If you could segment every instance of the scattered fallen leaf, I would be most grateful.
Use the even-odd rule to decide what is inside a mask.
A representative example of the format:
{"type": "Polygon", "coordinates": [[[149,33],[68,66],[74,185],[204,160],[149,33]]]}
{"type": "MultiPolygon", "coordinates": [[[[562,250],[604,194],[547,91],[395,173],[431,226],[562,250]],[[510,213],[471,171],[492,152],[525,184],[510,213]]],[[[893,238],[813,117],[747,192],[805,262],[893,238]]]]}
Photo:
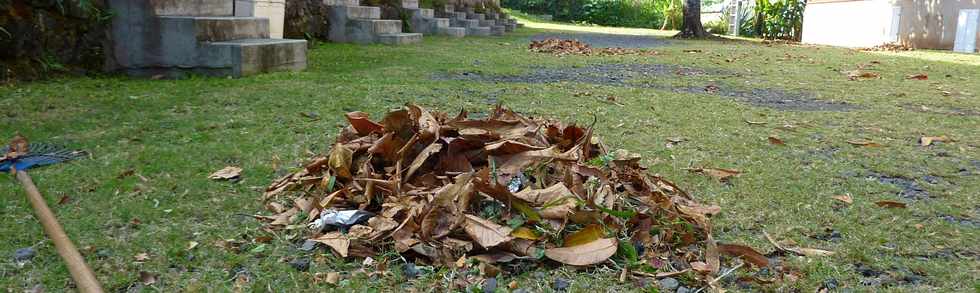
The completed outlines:
{"type": "Polygon", "coordinates": [[[147,253],[140,253],[134,256],[134,260],[138,262],[144,262],[149,260],[150,259],[150,255],[147,253]]]}
{"type": "Polygon", "coordinates": [[[548,258],[568,265],[583,266],[595,264],[603,262],[610,258],[617,250],[617,240],[610,238],[604,238],[585,244],[569,247],[553,248],[545,250],[545,254],[548,258]]]}
{"type": "Polygon", "coordinates": [[[853,70],[846,72],[848,79],[854,81],[858,80],[877,79],[881,79],[880,74],[875,72],[860,70],[853,70]]]}
{"type": "Polygon", "coordinates": [[[190,241],[187,246],[186,250],[192,250],[199,246],[199,243],[195,241],[190,241]]]}
{"type": "Polygon", "coordinates": [[[953,141],[951,140],[946,136],[931,137],[927,136],[922,136],[919,141],[921,146],[928,146],[933,144],[933,142],[949,142],[953,141]]]}
{"type": "Polygon", "coordinates": [[[853,202],[851,195],[847,194],[843,194],[845,195],[836,195],[831,197],[834,199],[843,202],[847,204],[852,204],[853,202]]]}
{"type": "Polygon", "coordinates": [[[747,124],[754,125],[763,125],[768,123],[765,121],[756,121],[744,120],[747,124]]]}
{"type": "Polygon", "coordinates": [[[774,240],[767,232],[763,231],[763,234],[768,241],[778,250],[792,253],[803,256],[829,256],[834,254],[834,252],[826,250],[810,248],[803,248],[797,247],[795,243],[790,240],[783,244],[774,240]]]}
{"type": "Polygon", "coordinates": [[[217,180],[230,180],[235,179],[240,177],[242,170],[243,169],[239,167],[229,166],[215,172],[208,176],[208,179],[217,180]]]}
{"type": "Polygon", "coordinates": [[[882,145],[872,141],[868,140],[861,140],[856,139],[852,140],[849,140],[846,142],[852,145],[863,147],[881,147],[882,145]]]}
{"type": "Polygon", "coordinates": [[[9,143],[6,154],[2,157],[0,157],[0,160],[9,159],[13,159],[29,154],[29,143],[27,139],[19,133],[16,133],[15,135],[9,143]]]}
{"type": "Polygon", "coordinates": [[[322,243],[330,247],[342,257],[347,257],[350,248],[351,242],[349,238],[348,238],[339,231],[335,231],[327,233],[315,238],[311,239],[316,242],[322,243]]]}
{"type": "Polygon", "coordinates": [[[730,179],[730,178],[739,176],[742,172],[738,170],[733,169],[711,168],[688,168],[687,170],[691,172],[709,176],[715,178],[720,181],[725,181],[730,179]]]}
{"type": "Polygon", "coordinates": [[[725,254],[741,258],[745,261],[759,268],[767,267],[769,264],[769,260],[763,255],[752,248],[747,246],[734,244],[719,244],[718,247],[719,251],[725,254]]]}
{"type": "Polygon", "coordinates": [[[154,284],[157,283],[159,275],[157,274],[144,271],[140,271],[139,274],[139,278],[141,283],[146,286],[149,286],[154,284]]]}
{"type": "Polygon", "coordinates": [[[918,73],[920,74],[916,74],[908,75],[907,74],[906,79],[913,80],[928,80],[928,75],[923,73],[918,73]]]}
{"type": "Polygon", "coordinates": [[[768,139],[769,143],[773,145],[785,145],[785,142],[781,139],[775,136],[769,136],[768,139]]]}
{"type": "Polygon", "coordinates": [[[907,205],[904,203],[895,201],[883,200],[882,201],[878,201],[874,203],[880,207],[893,208],[906,208],[907,205]]]}

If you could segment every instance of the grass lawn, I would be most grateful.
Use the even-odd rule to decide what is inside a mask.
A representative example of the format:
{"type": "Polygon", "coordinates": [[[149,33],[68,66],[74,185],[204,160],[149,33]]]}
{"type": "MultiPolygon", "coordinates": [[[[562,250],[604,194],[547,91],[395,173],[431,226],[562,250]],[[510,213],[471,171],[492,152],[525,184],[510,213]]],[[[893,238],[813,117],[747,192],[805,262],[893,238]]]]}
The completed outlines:
{"type": "MultiPolygon", "coordinates": [[[[309,52],[309,70],[296,73],[276,73],[238,79],[196,77],[182,80],[146,80],[115,77],[69,78],[0,87],[0,137],[7,139],[19,131],[33,140],[60,143],[90,151],[93,158],[31,171],[34,179],[108,291],[139,287],[139,272],[159,273],[159,281],[143,289],[165,292],[234,290],[236,274],[251,276],[243,290],[287,292],[315,288],[340,291],[441,291],[451,288],[453,274],[441,269],[409,281],[401,275],[402,260],[390,252],[391,274],[376,278],[354,273],[361,260],[343,261],[322,250],[313,253],[298,252],[291,234],[262,232],[260,223],[246,215],[264,212],[259,196],[270,181],[297,168],[304,159],[329,147],[347,111],[366,111],[379,118],[387,109],[412,102],[452,113],[462,107],[480,113],[498,102],[533,116],[542,115],[588,124],[598,115],[597,132],[612,149],[626,149],[641,154],[650,170],[676,182],[701,201],[721,205],[724,211],[713,219],[716,241],[745,244],[767,253],[775,250],[763,235],[836,252],[830,257],[780,257],[801,271],[800,280],[763,286],[726,283],[733,292],[767,290],[811,292],[829,282],[857,291],[942,292],[980,291],[980,56],[928,51],[885,53],[751,41],[669,41],[656,56],[556,56],[527,52],[528,36],[559,30],[670,36],[672,32],[575,26],[534,22],[507,37],[426,38],[422,44],[397,47],[318,43],[309,52]],[[668,70],[634,75],[629,84],[604,82],[502,82],[432,77],[513,75],[555,68],[572,71],[605,64],[660,64],[668,70]],[[802,111],[780,102],[780,94],[803,94],[818,103],[830,101],[831,111],[802,111]],[[745,173],[727,183],[686,171],[690,167],[735,168],[745,173]],[[207,174],[229,165],[244,167],[243,180],[236,183],[208,181],[207,174]],[[317,272],[345,272],[338,288],[312,282],[317,272]],[[846,72],[860,68],[880,74],[880,79],[849,81],[846,72]],[[287,262],[312,253],[310,272],[297,272],[287,262]],[[917,142],[921,136],[944,136],[956,140],[923,147],[917,142]],[[247,241],[238,252],[214,245],[225,238],[247,241]],[[906,209],[878,207],[874,202],[884,200],[906,202],[906,209]],[[847,141],[871,140],[881,147],[860,147],[847,141]],[[831,197],[848,193],[854,204],[844,204],[831,197]],[[908,80],[906,75],[926,73],[929,80],[908,80]],[[785,141],[785,146],[768,143],[770,135],[785,141]],[[273,238],[268,244],[251,242],[264,235],[273,238]],[[753,101],[753,94],[774,96],[766,101],[753,101]]],[[[0,287],[14,293],[40,285],[53,293],[71,285],[68,272],[43,232],[15,179],[0,180],[0,287]],[[37,256],[24,267],[17,266],[10,255],[23,246],[36,248],[37,256]]],[[[618,281],[618,271],[611,266],[577,270],[548,264],[521,274],[500,277],[498,292],[512,281],[532,292],[551,290],[556,277],[569,280],[571,291],[646,291],[643,280],[618,281]]],[[[741,269],[735,275],[753,275],[753,270],[741,269]]]]}

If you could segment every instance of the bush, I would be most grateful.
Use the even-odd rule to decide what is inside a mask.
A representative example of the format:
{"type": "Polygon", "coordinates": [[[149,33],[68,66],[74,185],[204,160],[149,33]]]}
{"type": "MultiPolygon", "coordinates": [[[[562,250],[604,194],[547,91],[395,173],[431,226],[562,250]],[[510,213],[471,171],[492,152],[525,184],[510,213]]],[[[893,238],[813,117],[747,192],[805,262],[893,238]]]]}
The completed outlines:
{"type": "Polygon", "coordinates": [[[805,0],[776,0],[774,1],[757,1],[755,6],[754,27],[755,34],[767,39],[783,39],[799,41],[801,39],[802,21],[804,9],[806,4],[805,0]]]}
{"type": "Polygon", "coordinates": [[[709,32],[713,34],[717,34],[722,35],[728,34],[729,27],[730,23],[727,18],[723,20],[711,21],[704,24],[704,28],[709,32]]]}

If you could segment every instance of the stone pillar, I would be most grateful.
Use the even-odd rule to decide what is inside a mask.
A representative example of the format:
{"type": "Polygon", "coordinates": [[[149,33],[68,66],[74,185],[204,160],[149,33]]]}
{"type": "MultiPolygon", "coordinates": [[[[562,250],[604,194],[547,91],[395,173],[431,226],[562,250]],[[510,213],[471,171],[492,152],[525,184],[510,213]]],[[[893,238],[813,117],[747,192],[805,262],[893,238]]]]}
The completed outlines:
{"type": "Polygon", "coordinates": [[[269,36],[273,39],[283,39],[285,11],[285,0],[235,0],[235,16],[244,17],[254,17],[267,18],[269,21],[269,36]]]}

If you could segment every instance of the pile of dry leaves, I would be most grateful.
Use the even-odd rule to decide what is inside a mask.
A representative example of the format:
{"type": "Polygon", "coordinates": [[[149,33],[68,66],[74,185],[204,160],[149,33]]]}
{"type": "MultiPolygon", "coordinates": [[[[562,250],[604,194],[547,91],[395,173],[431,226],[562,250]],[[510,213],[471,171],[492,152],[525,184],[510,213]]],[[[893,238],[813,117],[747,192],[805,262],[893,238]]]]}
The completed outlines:
{"type": "Polygon", "coordinates": [[[872,47],[862,48],[858,50],[862,51],[913,51],[914,48],[898,43],[887,43],[885,44],[879,45],[872,47]]]}
{"type": "Polygon", "coordinates": [[[757,266],[765,266],[766,258],[746,246],[714,244],[709,217],[721,211],[719,206],[700,204],[671,182],[649,173],[639,165],[640,156],[623,151],[609,152],[591,128],[523,116],[498,106],[486,119],[471,119],[465,110],[454,116],[409,105],[390,112],[377,123],[360,111],[345,114],[350,125],[343,128],[329,154],[313,158],[301,170],[274,181],[263,196],[271,216],[256,216],[269,222],[268,229],[300,231],[304,238],[328,246],[341,257],[377,257],[378,252],[394,250],[417,262],[453,268],[479,264],[482,271],[504,262],[552,260],[567,265],[585,266],[614,261],[627,273],[662,277],[691,271],[708,285],[720,269],[719,253],[731,252],[757,266]]]}
{"type": "Polygon", "coordinates": [[[553,54],[557,56],[572,55],[583,55],[590,56],[595,55],[602,56],[625,55],[641,55],[650,56],[657,55],[658,52],[650,50],[645,50],[622,48],[603,48],[595,49],[586,43],[576,40],[559,39],[555,38],[551,38],[539,41],[532,41],[529,46],[529,50],[533,52],[553,54]]]}

